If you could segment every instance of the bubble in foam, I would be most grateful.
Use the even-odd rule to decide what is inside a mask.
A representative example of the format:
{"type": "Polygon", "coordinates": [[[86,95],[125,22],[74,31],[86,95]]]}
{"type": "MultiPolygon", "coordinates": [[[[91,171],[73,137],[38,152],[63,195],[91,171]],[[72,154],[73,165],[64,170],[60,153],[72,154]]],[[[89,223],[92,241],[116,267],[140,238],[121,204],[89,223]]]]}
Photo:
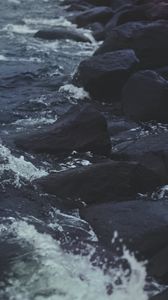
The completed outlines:
{"type": "Polygon", "coordinates": [[[32,259],[22,259],[21,257],[14,263],[9,281],[9,285],[0,291],[2,298],[5,293],[9,300],[19,300],[21,299],[28,300],[32,299],[37,300],[70,300],[74,299],[81,300],[85,299],[90,300],[141,300],[147,300],[148,298],[144,289],[145,285],[146,273],[144,265],[138,262],[135,257],[125,250],[123,258],[127,260],[130,266],[131,271],[128,277],[128,271],[127,273],[121,269],[113,269],[105,273],[102,268],[96,267],[90,262],[90,258],[95,250],[90,246],[90,255],[85,256],[68,253],[62,250],[58,241],[54,240],[50,235],[38,232],[33,225],[28,224],[24,221],[14,221],[12,224],[3,226],[3,232],[12,233],[16,241],[22,245],[25,244],[31,246],[31,251],[32,259]],[[120,280],[120,284],[116,284],[116,273],[120,280]],[[112,293],[108,292],[110,285],[112,288],[112,293]]]}
{"type": "Polygon", "coordinates": [[[8,148],[1,144],[0,145],[0,162],[1,160],[0,169],[0,177],[2,176],[5,171],[12,171],[14,174],[14,184],[18,187],[22,186],[21,185],[22,179],[26,180],[27,181],[31,181],[40,177],[48,175],[48,174],[45,170],[36,168],[32,163],[25,160],[24,156],[16,157],[14,156],[8,148]]]}
{"type": "Polygon", "coordinates": [[[90,98],[89,93],[84,90],[84,88],[80,87],[80,88],[72,84],[67,84],[62,86],[61,86],[59,90],[59,92],[64,92],[68,94],[71,99],[71,97],[77,100],[89,99],[90,98]]]}

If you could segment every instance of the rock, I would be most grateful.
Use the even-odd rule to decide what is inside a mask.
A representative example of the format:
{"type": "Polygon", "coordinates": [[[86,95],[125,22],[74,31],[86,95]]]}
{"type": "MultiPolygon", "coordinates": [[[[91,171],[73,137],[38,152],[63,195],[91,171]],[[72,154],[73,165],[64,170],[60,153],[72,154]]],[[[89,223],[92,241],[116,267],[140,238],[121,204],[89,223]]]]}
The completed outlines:
{"type": "Polygon", "coordinates": [[[168,289],[166,289],[166,290],[162,292],[151,298],[149,299],[152,300],[167,300],[168,298],[168,289]]]}
{"type": "Polygon", "coordinates": [[[115,231],[117,231],[119,235],[119,239],[123,238],[122,247],[124,243],[129,249],[138,252],[135,252],[138,257],[149,258],[155,255],[168,244],[168,216],[167,212],[168,208],[168,203],[163,201],[157,201],[138,200],[134,201],[129,201],[117,203],[106,203],[89,206],[80,210],[80,216],[90,224],[103,246],[113,249],[116,245],[111,243],[115,231]]]}
{"type": "Polygon", "coordinates": [[[167,54],[168,50],[168,22],[164,21],[159,21],[150,23],[140,22],[130,22],[119,26],[113,29],[102,45],[100,47],[95,53],[95,55],[99,55],[104,53],[123,49],[127,49],[129,48],[134,50],[141,63],[141,68],[153,68],[165,66],[168,62],[168,58],[167,54]]]}
{"type": "Polygon", "coordinates": [[[161,282],[167,285],[168,281],[168,267],[166,263],[168,254],[168,244],[167,246],[157,253],[155,256],[151,258],[149,262],[148,269],[149,271],[151,276],[157,280],[157,282],[161,282]]]}
{"type": "Polygon", "coordinates": [[[124,5],[119,9],[118,9],[108,23],[106,24],[105,29],[106,36],[109,36],[107,35],[111,34],[111,30],[115,27],[117,26],[119,18],[124,14],[122,13],[128,12],[132,7],[132,5],[127,4],[129,5],[124,5]]]}
{"type": "Polygon", "coordinates": [[[160,68],[155,71],[158,72],[164,79],[168,81],[168,66],[167,66],[160,68]]]}
{"type": "Polygon", "coordinates": [[[35,180],[35,183],[41,186],[44,192],[60,197],[69,201],[74,200],[74,206],[81,207],[81,202],[85,202],[87,204],[99,202],[113,201],[127,199],[131,196],[135,196],[139,192],[143,193],[149,191],[153,191],[154,188],[162,183],[157,175],[155,175],[153,171],[149,170],[135,162],[123,162],[107,160],[107,161],[85,167],[81,167],[74,169],[72,169],[58,173],[50,174],[49,176],[38,179],[40,180],[35,180]]]}
{"type": "Polygon", "coordinates": [[[98,22],[94,22],[96,23],[93,23],[86,27],[87,29],[91,30],[93,35],[95,39],[95,40],[99,41],[104,40],[105,34],[104,30],[104,26],[100,23],[98,22]]]}
{"type": "Polygon", "coordinates": [[[123,142],[123,143],[116,145],[112,152],[112,158],[114,159],[127,160],[135,160],[137,161],[148,168],[153,170],[156,174],[158,174],[163,181],[165,181],[165,185],[168,181],[168,167],[167,169],[168,163],[168,133],[166,132],[164,133],[147,135],[132,141],[123,142]]]}
{"type": "Polygon", "coordinates": [[[168,122],[168,82],[156,72],[146,70],[148,71],[143,71],[133,74],[128,80],[123,90],[122,105],[123,103],[123,110],[126,116],[136,121],[146,121],[155,120],[161,122],[168,122]]]}
{"type": "Polygon", "coordinates": [[[123,50],[119,51],[116,51],[95,56],[81,62],[78,68],[78,70],[73,79],[73,81],[76,85],[83,86],[90,94],[93,99],[104,102],[105,101],[113,102],[114,101],[119,101],[122,88],[126,82],[131,73],[135,71],[138,64],[138,60],[133,50],[123,50]]]}
{"type": "Polygon", "coordinates": [[[41,30],[37,32],[34,36],[35,37],[48,40],[55,40],[66,39],[73,40],[79,42],[91,42],[89,38],[84,35],[85,34],[80,33],[76,30],[61,28],[57,28],[53,30],[41,30]]]}
{"type": "Polygon", "coordinates": [[[57,156],[63,156],[72,153],[72,151],[85,152],[90,151],[97,154],[102,155],[110,155],[111,150],[111,146],[109,137],[107,129],[107,125],[105,119],[102,114],[91,105],[82,105],[84,106],[77,105],[71,109],[59,120],[54,124],[34,134],[29,134],[26,136],[16,139],[16,145],[21,148],[27,150],[38,153],[48,153],[53,154],[57,156]]]}
{"type": "Polygon", "coordinates": [[[155,4],[151,2],[140,6],[134,6],[124,11],[118,15],[118,19],[116,25],[118,25],[129,22],[138,21],[152,21],[164,19],[168,19],[168,4],[163,2],[159,3],[160,4],[155,4]]]}
{"type": "Polygon", "coordinates": [[[113,138],[114,136],[126,131],[131,131],[129,130],[133,129],[137,128],[138,124],[132,121],[124,119],[125,118],[115,118],[117,119],[108,120],[108,130],[111,137],[113,138]]]}
{"type": "Polygon", "coordinates": [[[111,8],[104,6],[100,7],[95,7],[91,9],[85,11],[79,14],[78,14],[71,18],[71,21],[75,23],[80,27],[82,27],[87,26],[87,25],[92,23],[97,22],[104,24],[106,24],[110,19],[114,13],[111,8]]]}
{"type": "Polygon", "coordinates": [[[111,0],[111,7],[116,10],[117,10],[121,8],[126,5],[132,5],[134,2],[134,0],[111,0]]]}

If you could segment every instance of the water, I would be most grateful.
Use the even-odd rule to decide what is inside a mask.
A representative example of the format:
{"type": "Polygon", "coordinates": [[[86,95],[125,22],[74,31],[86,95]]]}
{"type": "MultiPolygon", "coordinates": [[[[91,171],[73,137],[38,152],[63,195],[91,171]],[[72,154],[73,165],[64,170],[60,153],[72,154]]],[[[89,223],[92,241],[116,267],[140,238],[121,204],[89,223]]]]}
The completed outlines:
{"type": "Polygon", "coordinates": [[[59,172],[68,168],[74,168],[81,165],[90,165],[93,156],[87,152],[84,158],[75,153],[60,162],[54,158],[46,155],[38,155],[34,156],[16,149],[13,140],[17,134],[32,131],[53,123],[72,106],[89,99],[89,95],[85,91],[70,84],[70,79],[81,60],[91,55],[97,46],[89,31],[79,30],[90,38],[91,43],[79,43],[67,40],[49,42],[34,38],[33,34],[40,29],[50,29],[56,26],[75,27],[66,19],[66,15],[58,0],[1,0],[0,21],[0,63],[1,67],[0,78],[0,130],[1,134],[0,145],[0,172],[1,182],[0,187],[2,192],[0,196],[1,204],[0,217],[1,221],[0,232],[1,245],[0,250],[1,266],[0,287],[1,285],[0,298],[10,300],[57,300],[61,299],[70,300],[94,299],[103,300],[109,299],[114,300],[148,300],[148,295],[145,289],[147,285],[145,267],[143,263],[137,262],[134,255],[125,250],[122,258],[115,259],[127,260],[131,272],[118,267],[105,268],[92,263],[91,259],[96,249],[97,238],[89,224],[79,218],[78,211],[66,211],[57,198],[52,199],[47,195],[42,195],[36,188],[30,185],[33,180],[47,175],[51,171],[59,172]],[[87,254],[83,255],[76,245],[82,236],[86,243],[83,247],[87,254]],[[62,248],[61,241],[68,247],[68,251],[62,248]]]}

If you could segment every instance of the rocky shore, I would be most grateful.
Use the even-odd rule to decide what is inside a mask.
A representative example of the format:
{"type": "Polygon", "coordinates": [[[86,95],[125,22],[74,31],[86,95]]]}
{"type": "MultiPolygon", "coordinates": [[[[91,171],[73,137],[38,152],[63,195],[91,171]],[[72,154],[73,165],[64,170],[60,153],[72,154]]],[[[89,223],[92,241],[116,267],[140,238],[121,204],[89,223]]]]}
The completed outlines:
{"type": "MultiPolygon", "coordinates": [[[[136,256],[140,260],[148,260],[147,267],[148,275],[161,284],[168,285],[168,266],[167,262],[168,250],[168,196],[166,186],[168,182],[168,4],[166,0],[65,0],[62,4],[68,12],[69,21],[77,25],[76,29],[65,29],[58,27],[54,30],[39,30],[33,37],[46,40],[69,39],[77,42],[90,43],[91,39],[77,29],[84,28],[92,31],[94,39],[100,44],[92,56],[82,61],[68,83],[84,89],[89,95],[88,99],[73,106],[54,123],[38,129],[33,133],[15,134],[14,143],[17,148],[28,153],[41,155],[46,154],[59,161],[65,159],[70,155],[77,155],[89,159],[89,164],[85,166],[80,166],[60,172],[52,172],[48,175],[32,181],[29,188],[36,187],[41,193],[48,194],[54,206],[55,196],[59,198],[60,207],[68,209],[79,209],[80,217],[90,225],[99,239],[99,246],[110,252],[115,253],[117,246],[122,253],[121,244],[126,245],[136,256]],[[119,237],[112,243],[113,235],[117,230],[119,237]]],[[[149,299],[152,300],[168,300],[168,289],[149,299]]],[[[44,209],[46,204],[44,200],[44,209]]]]}

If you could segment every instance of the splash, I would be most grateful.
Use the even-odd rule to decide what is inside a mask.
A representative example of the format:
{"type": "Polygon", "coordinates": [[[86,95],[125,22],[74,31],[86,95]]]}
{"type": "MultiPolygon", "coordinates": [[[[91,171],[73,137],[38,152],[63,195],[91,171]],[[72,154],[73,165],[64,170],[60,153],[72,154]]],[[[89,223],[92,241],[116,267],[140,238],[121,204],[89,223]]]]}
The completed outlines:
{"type": "Polygon", "coordinates": [[[1,144],[0,145],[0,163],[1,161],[0,168],[0,178],[4,173],[6,171],[12,171],[14,174],[14,180],[13,184],[18,187],[21,187],[22,183],[22,179],[28,181],[32,181],[35,179],[48,175],[48,174],[45,170],[36,168],[32,163],[25,160],[24,156],[16,157],[14,156],[8,148],[1,144]]]}
{"type": "Polygon", "coordinates": [[[72,98],[77,101],[77,100],[90,99],[89,93],[87,92],[81,87],[80,88],[72,84],[67,84],[62,86],[61,86],[59,90],[59,92],[63,92],[67,94],[70,101],[71,99],[72,98]]]}
{"type": "Polygon", "coordinates": [[[48,234],[42,234],[38,232],[33,225],[28,224],[24,221],[15,221],[10,224],[1,226],[1,235],[13,234],[15,240],[21,245],[28,245],[31,250],[31,259],[27,259],[20,257],[16,259],[11,271],[11,275],[9,279],[9,285],[0,292],[2,298],[4,295],[10,300],[18,300],[22,299],[27,300],[81,300],[85,299],[90,300],[136,300],[134,299],[145,300],[149,299],[144,291],[146,274],[143,264],[137,262],[133,255],[126,251],[123,258],[127,260],[131,268],[131,272],[129,276],[125,271],[118,269],[113,269],[106,273],[100,268],[95,266],[89,261],[94,249],[90,248],[90,255],[84,256],[67,253],[61,249],[59,242],[55,240],[48,234]],[[120,278],[120,284],[115,284],[116,273],[120,278]],[[109,285],[113,287],[113,293],[107,293],[109,285]]]}

